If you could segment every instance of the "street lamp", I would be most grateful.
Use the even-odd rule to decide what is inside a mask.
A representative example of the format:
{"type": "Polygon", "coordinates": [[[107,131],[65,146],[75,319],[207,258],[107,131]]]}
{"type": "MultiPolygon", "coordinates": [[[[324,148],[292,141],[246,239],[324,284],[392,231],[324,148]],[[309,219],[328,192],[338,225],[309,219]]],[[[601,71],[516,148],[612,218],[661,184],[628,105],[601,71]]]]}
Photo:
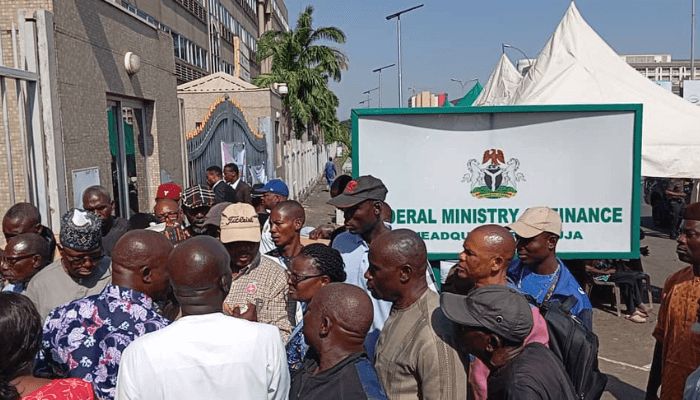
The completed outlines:
{"type": "Polygon", "coordinates": [[[361,94],[366,94],[367,96],[366,102],[368,103],[368,107],[369,107],[370,101],[370,96],[371,92],[378,90],[379,89],[378,87],[376,88],[370,89],[366,91],[365,91],[361,94]]]}
{"type": "Polygon", "coordinates": [[[694,81],[695,74],[695,70],[694,66],[695,62],[694,57],[694,51],[695,29],[696,7],[695,0],[691,0],[692,5],[691,6],[691,27],[690,50],[690,68],[691,70],[690,79],[694,81]]]}
{"type": "Polygon", "coordinates": [[[464,87],[470,82],[477,81],[478,83],[478,78],[474,78],[464,81],[454,78],[450,78],[450,82],[451,81],[461,84],[460,85],[463,91],[464,89],[464,87]]]}
{"type": "Polygon", "coordinates": [[[524,51],[519,48],[506,43],[502,43],[502,52],[505,53],[505,48],[510,48],[515,50],[522,54],[528,62],[528,67],[531,67],[532,65],[531,59],[524,51]]]}
{"type": "Polygon", "coordinates": [[[386,17],[386,20],[397,19],[397,27],[398,67],[398,85],[399,107],[402,107],[402,70],[401,47],[401,15],[424,6],[424,4],[422,4],[406,9],[405,9],[390,15],[386,17]]]}
{"type": "Polygon", "coordinates": [[[366,104],[368,105],[365,107],[369,108],[369,99],[361,101],[357,104],[361,105],[366,104]]]}
{"type": "Polygon", "coordinates": [[[381,71],[388,68],[395,66],[395,64],[392,64],[374,69],[372,72],[378,73],[378,89],[379,89],[378,94],[379,100],[378,98],[379,104],[379,108],[381,108],[382,107],[381,102],[381,71]]]}

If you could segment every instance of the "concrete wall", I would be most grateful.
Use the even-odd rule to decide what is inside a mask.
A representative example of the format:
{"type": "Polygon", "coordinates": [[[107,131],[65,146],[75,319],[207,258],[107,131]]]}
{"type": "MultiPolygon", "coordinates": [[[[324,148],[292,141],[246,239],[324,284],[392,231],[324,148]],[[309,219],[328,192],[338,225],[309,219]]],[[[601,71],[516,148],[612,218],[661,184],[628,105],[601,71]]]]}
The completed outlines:
{"type": "MultiPolygon", "coordinates": [[[[150,175],[145,193],[140,193],[140,198],[150,198],[154,196],[160,169],[166,170],[176,182],[182,182],[181,146],[174,69],[174,59],[171,36],[148,25],[121,9],[103,1],[87,0],[56,0],[54,12],[56,50],[58,70],[58,92],[60,98],[66,168],[68,187],[72,187],[71,170],[98,166],[102,185],[110,189],[112,184],[106,110],[108,98],[126,98],[144,102],[150,110],[151,133],[154,137],[155,149],[150,164],[150,175]],[[124,54],[130,50],[141,57],[141,70],[132,77],[127,74],[124,67],[124,54]]],[[[72,189],[68,189],[69,204],[72,204],[72,189]]]]}

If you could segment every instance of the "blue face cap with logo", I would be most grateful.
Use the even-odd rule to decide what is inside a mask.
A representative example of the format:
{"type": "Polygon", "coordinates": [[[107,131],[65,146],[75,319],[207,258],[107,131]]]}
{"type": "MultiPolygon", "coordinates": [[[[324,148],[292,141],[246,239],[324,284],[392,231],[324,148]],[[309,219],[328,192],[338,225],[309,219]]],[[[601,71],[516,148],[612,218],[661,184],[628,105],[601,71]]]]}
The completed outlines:
{"type": "Polygon", "coordinates": [[[288,197],[289,195],[289,190],[286,184],[282,180],[278,179],[273,179],[266,183],[262,188],[257,191],[259,193],[270,193],[277,194],[281,196],[288,197]]]}

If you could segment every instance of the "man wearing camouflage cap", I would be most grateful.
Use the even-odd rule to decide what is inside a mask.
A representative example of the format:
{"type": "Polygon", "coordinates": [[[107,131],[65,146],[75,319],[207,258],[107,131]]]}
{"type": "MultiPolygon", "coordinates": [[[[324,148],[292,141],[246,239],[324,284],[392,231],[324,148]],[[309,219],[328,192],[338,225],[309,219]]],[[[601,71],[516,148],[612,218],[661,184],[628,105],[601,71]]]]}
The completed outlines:
{"type": "Polygon", "coordinates": [[[45,318],[55,307],[80,298],[100,293],[105,286],[111,282],[111,259],[103,254],[102,243],[101,220],[96,214],[77,209],[71,209],[62,217],[61,222],[58,248],[61,258],[38,272],[29,283],[25,294],[30,298],[37,308],[41,317],[45,318]]]}

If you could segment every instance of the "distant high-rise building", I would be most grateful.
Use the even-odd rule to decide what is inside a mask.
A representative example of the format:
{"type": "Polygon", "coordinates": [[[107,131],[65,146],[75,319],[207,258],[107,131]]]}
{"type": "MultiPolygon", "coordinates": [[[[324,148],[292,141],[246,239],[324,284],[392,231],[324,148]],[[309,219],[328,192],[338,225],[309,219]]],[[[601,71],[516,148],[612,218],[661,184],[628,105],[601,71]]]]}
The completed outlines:
{"type": "MultiPolygon", "coordinates": [[[[636,70],[649,79],[658,83],[670,82],[673,94],[681,95],[682,91],[683,81],[691,79],[690,66],[690,60],[672,60],[671,54],[647,54],[645,55],[624,55],[620,57],[636,70]]],[[[695,79],[700,79],[700,66],[695,64],[695,79]]]]}

